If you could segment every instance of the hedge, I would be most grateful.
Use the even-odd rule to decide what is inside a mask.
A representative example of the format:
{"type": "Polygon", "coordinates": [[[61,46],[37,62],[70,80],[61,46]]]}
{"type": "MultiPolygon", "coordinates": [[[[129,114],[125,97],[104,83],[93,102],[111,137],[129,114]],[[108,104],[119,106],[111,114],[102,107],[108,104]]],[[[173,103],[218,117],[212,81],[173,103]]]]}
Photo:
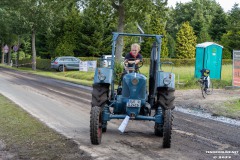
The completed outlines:
{"type": "MultiPolygon", "coordinates": [[[[194,66],[195,64],[195,59],[175,59],[167,58],[163,58],[159,61],[164,62],[170,62],[174,63],[174,66],[194,66]]],[[[93,60],[97,60],[100,58],[94,57],[78,57],[83,61],[93,60]]],[[[223,59],[222,61],[222,65],[225,65],[232,64],[232,60],[230,59],[223,59]]],[[[144,64],[148,64],[149,66],[150,62],[150,58],[144,58],[144,64]]]]}
{"type": "MultiPolygon", "coordinates": [[[[194,66],[195,64],[195,59],[176,59],[165,58],[161,59],[161,62],[173,62],[175,67],[182,66],[194,66]]],[[[46,70],[51,70],[51,60],[49,59],[39,59],[39,58],[35,61],[37,61],[37,69],[46,70]]],[[[31,68],[32,66],[31,61],[32,63],[32,59],[22,59],[24,60],[19,60],[19,63],[18,63],[20,67],[22,66],[31,68]]],[[[83,61],[88,61],[99,60],[99,58],[95,57],[78,57],[83,61]]],[[[230,59],[223,59],[222,61],[222,65],[225,65],[232,64],[232,60],[230,59]]],[[[144,64],[150,64],[150,58],[144,58],[144,64]]]]}
{"type": "MultiPolygon", "coordinates": [[[[37,69],[46,70],[51,70],[51,60],[49,59],[41,59],[37,58],[36,61],[37,66],[36,67],[37,69]]],[[[20,67],[27,67],[31,68],[32,66],[32,59],[30,58],[31,59],[27,59],[19,60],[18,65],[20,67]]]]}

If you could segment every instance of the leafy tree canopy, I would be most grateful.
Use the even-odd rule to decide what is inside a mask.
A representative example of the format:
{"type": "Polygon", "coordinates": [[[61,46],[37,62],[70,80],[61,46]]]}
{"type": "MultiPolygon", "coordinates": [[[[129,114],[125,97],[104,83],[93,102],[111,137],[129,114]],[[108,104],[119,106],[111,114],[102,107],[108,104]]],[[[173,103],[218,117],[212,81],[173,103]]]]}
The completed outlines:
{"type": "Polygon", "coordinates": [[[196,39],[197,39],[195,35],[194,34],[193,28],[191,27],[189,22],[184,22],[186,23],[183,23],[178,33],[177,32],[176,47],[176,57],[181,59],[186,58],[194,58],[195,56],[196,39]]]}

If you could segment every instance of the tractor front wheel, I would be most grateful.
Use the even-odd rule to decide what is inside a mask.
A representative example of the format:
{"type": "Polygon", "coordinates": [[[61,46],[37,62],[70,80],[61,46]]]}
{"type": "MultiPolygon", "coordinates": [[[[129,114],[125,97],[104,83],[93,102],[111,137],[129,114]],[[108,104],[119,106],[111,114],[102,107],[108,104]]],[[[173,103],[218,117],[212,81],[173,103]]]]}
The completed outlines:
{"type": "Polygon", "coordinates": [[[97,106],[95,106],[91,108],[90,125],[90,135],[91,143],[95,145],[97,145],[101,143],[102,133],[102,115],[101,108],[97,106]]]}
{"type": "Polygon", "coordinates": [[[102,132],[106,132],[107,128],[107,122],[103,122],[103,112],[104,106],[107,102],[108,100],[109,88],[109,84],[95,84],[93,85],[92,98],[92,106],[90,116],[90,135],[91,143],[97,145],[101,143],[102,133],[102,132]]]}
{"type": "Polygon", "coordinates": [[[164,117],[163,132],[163,148],[170,148],[171,146],[171,142],[172,126],[173,117],[172,114],[172,110],[170,109],[168,109],[164,111],[164,117]]]}

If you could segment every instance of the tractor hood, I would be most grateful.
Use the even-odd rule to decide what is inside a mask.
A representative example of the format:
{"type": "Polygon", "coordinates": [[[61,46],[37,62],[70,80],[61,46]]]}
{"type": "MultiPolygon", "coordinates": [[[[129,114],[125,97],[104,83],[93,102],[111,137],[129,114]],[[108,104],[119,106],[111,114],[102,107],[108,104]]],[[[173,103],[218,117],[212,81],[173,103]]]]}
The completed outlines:
{"type": "Polygon", "coordinates": [[[122,97],[124,98],[133,99],[137,99],[145,101],[146,99],[146,83],[147,79],[144,75],[137,73],[128,73],[130,74],[126,74],[123,78],[122,85],[122,97]]]}

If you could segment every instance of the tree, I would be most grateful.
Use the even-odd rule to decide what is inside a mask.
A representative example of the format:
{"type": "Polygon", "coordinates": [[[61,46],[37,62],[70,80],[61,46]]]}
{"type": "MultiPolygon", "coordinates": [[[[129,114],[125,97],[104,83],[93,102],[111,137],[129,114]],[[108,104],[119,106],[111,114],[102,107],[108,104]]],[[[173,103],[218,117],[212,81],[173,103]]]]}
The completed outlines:
{"type": "MultiPolygon", "coordinates": [[[[168,51],[167,47],[168,39],[167,34],[165,28],[165,23],[166,21],[164,15],[162,16],[160,12],[160,8],[157,9],[158,6],[153,5],[152,8],[154,9],[146,16],[150,17],[145,19],[149,19],[144,22],[148,25],[146,27],[145,25],[146,31],[149,34],[157,34],[165,36],[162,39],[161,53],[161,57],[164,58],[168,57],[168,51]]],[[[150,53],[152,45],[155,40],[156,39],[150,38],[146,38],[145,37],[144,42],[142,45],[142,51],[143,51],[142,55],[145,57],[150,57],[150,53]]]]}
{"type": "Polygon", "coordinates": [[[171,58],[172,58],[176,56],[175,53],[175,47],[176,43],[173,37],[169,34],[167,34],[168,38],[168,42],[167,46],[170,59],[171,58]]]}
{"type": "Polygon", "coordinates": [[[228,20],[228,24],[227,29],[230,30],[234,31],[236,32],[240,30],[240,15],[239,17],[240,12],[240,8],[238,4],[236,2],[229,13],[228,20]]]}
{"type": "MultiPolygon", "coordinates": [[[[7,59],[7,64],[10,65],[11,57],[11,50],[14,45],[18,45],[19,41],[19,36],[21,33],[23,29],[23,27],[19,25],[20,21],[24,21],[24,20],[19,18],[19,13],[13,10],[7,10],[9,9],[5,6],[0,6],[1,7],[0,12],[1,17],[2,17],[0,21],[1,25],[0,30],[0,39],[2,46],[6,43],[9,47],[9,51],[7,55],[6,53],[7,59]]],[[[2,64],[3,62],[5,56],[6,55],[2,54],[2,64]]]]}
{"type": "Polygon", "coordinates": [[[181,59],[188,58],[193,58],[195,57],[195,53],[196,39],[197,39],[195,35],[194,34],[193,28],[190,26],[189,22],[184,22],[186,23],[183,23],[178,33],[177,32],[176,45],[176,57],[181,59]]]}
{"type": "Polygon", "coordinates": [[[55,27],[53,22],[57,19],[57,16],[61,16],[62,11],[64,11],[64,8],[68,6],[69,4],[73,3],[73,1],[63,0],[57,0],[53,1],[45,0],[20,0],[16,1],[12,0],[2,0],[0,4],[0,5],[7,6],[7,7],[9,11],[13,11],[14,10],[18,12],[20,16],[24,19],[23,23],[20,24],[27,29],[28,33],[32,34],[31,35],[32,51],[32,69],[36,71],[36,50],[35,41],[36,33],[41,32],[47,31],[51,29],[51,27],[55,27]]]}
{"type": "Polygon", "coordinates": [[[209,32],[210,35],[213,40],[213,41],[218,42],[221,40],[222,35],[226,33],[227,24],[226,15],[221,7],[219,7],[214,15],[213,19],[212,20],[210,25],[209,32]]]}
{"type": "Polygon", "coordinates": [[[208,33],[205,31],[209,31],[209,26],[212,20],[213,16],[218,8],[221,8],[221,6],[213,0],[192,0],[191,2],[185,3],[176,3],[176,8],[170,10],[167,25],[167,31],[174,39],[176,38],[176,34],[180,27],[180,24],[185,23],[183,22],[189,21],[191,26],[193,27],[194,31],[198,38],[200,38],[198,41],[202,41],[200,39],[206,39],[208,33]],[[202,37],[199,36],[201,35],[202,37]]]}
{"type": "Polygon", "coordinates": [[[212,41],[210,35],[209,36],[207,26],[205,23],[201,30],[199,36],[197,40],[198,43],[209,42],[207,41],[212,41]]]}
{"type": "Polygon", "coordinates": [[[6,17],[7,13],[7,11],[3,8],[1,8],[0,11],[0,17],[3,17],[0,20],[0,36],[1,48],[2,54],[1,59],[2,57],[1,62],[2,63],[4,63],[5,54],[3,50],[2,49],[6,43],[6,39],[8,35],[9,31],[8,30],[9,27],[7,26],[9,25],[8,22],[8,17],[6,17]]]}
{"type": "Polygon", "coordinates": [[[81,25],[81,18],[79,10],[78,10],[74,5],[66,17],[65,15],[64,22],[61,32],[62,30],[62,34],[58,37],[57,36],[58,42],[58,43],[55,50],[55,56],[59,56],[68,55],[74,56],[74,50],[78,49],[79,47],[79,40],[81,25]]]}
{"type": "MultiPolygon", "coordinates": [[[[109,5],[109,3],[112,7],[114,13],[111,13],[117,15],[118,20],[117,24],[117,28],[116,26],[118,32],[124,32],[125,26],[127,22],[133,22],[144,21],[144,18],[146,13],[151,11],[152,9],[152,5],[163,6],[163,5],[166,6],[167,4],[167,0],[140,0],[136,1],[122,0],[108,0],[104,1],[105,2],[109,5]]],[[[116,48],[116,57],[117,61],[120,61],[122,56],[122,52],[124,47],[123,40],[122,36],[120,36],[117,41],[116,48]]],[[[91,2],[92,1],[97,1],[95,0],[78,0],[86,4],[87,4],[91,2]]],[[[164,15],[165,10],[162,10],[162,11],[164,15]]],[[[97,3],[96,3],[97,5],[99,4],[97,3]]]]}
{"type": "Polygon", "coordinates": [[[223,51],[223,58],[231,58],[232,56],[232,51],[233,49],[238,50],[240,49],[240,16],[239,18],[240,13],[240,9],[238,5],[239,4],[234,4],[234,5],[230,12],[229,11],[228,24],[227,29],[227,33],[223,34],[222,38],[221,39],[221,44],[225,47],[223,51]]]}
{"type": "Polygon", "coordinates": [[[169,34],[175,39],[178,31],[181,26],[181,24],[187,21],[191,22],[190,21],[192,20],[192,16],[193,16],[195,12],[194,11],[194,7],[191,1],[187,3],[176,3],[176,5],[175,9],[170,9],[168,13],[167,21],[167,25],[166,29],[169,34]]]}
{"type": "Polygon", "coordinates": [[[82,21],[80,29],[81,34],[79,37],[79,51],[86,56],[99,56],[105,54],[110,54],[111,52],[111,46],[112,32],[114,29],[115,24],[116,26],[116,20],[112,17],[115,16],[111,13],[112,11],[112,7],[104,1],[90,1],[92,2],[88,4],[88,6],[84,11],[82,15],[82,21]]]}

